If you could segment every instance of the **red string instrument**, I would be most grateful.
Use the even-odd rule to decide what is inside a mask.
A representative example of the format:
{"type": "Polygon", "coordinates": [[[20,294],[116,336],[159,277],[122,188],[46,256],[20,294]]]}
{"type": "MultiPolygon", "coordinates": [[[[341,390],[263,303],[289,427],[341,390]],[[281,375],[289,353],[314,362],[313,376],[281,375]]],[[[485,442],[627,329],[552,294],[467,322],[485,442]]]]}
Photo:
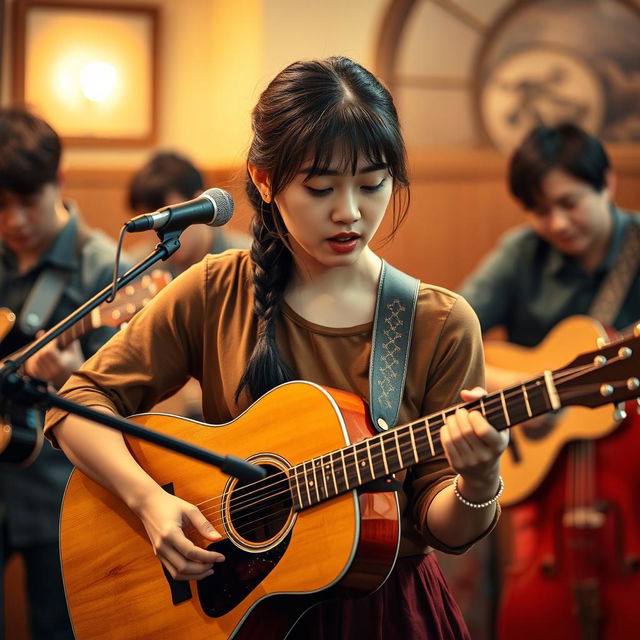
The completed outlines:
{"type": "Polygon", "coordinates": [[[500,640],[624,640],[638,637],[640,597],[640,468],[637,455],[640,450],[640,420],[636,401],[626,404],[626,417],[618,427],[611,418],[594,432],[599,439],[580,439],[570,442],[564,447],[541,485],[524,501],[509,507],[507,514],[511,527],[514,559],[505,576],[498,619],[498,636],[500,640]]]}

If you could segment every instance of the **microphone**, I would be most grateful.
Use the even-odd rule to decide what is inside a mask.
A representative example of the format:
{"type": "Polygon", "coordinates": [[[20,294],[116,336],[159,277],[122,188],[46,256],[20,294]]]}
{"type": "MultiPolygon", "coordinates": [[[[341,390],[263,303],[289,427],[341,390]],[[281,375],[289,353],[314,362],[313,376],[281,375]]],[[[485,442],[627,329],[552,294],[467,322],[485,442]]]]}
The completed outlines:
{"type": "Polygon", "coordinates": [[[207,224],[211,226],[220,226],[226,224],[232,216],[234,205],[231,195],[227,192],[218,188],[210,188],[195,198],[185,202],[160,208],[155,212],[134,217],[125,224],[125,231],[130,232],[139,232],[149,230],[167,231],[182,230],[193,224],[207,224]]]}

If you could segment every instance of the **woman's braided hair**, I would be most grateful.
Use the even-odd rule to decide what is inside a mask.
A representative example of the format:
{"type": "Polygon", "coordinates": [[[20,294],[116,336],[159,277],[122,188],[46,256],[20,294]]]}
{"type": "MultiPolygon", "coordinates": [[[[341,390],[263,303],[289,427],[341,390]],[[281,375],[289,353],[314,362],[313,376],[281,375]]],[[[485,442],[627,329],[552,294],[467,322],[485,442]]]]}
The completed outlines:
{"type": "Polygon", "coordinates": [[[348,58],[333,57],[325,60],[293,63],[276,76],[262,94],[252,114],[253,139],[248,155],[248,163],[264,171],[269,178],[270,202],[266,203],[249,175],[246,184],[246,192],[255,212],[252,224],[253,241],[250,253],[253,269],[254,311],[260,322],[258,339],[236,392],[236,399],[245,388],[253,401],[278,384],[294,379],[293,371],[283,360],[276,344],[276,325],[292,270],[293,258],[288,246],[287,235],[275,198],[293,179],[303,165],[310,167],[309,176],[325,172],[334,158],[334,150],[342,155],[342,170],[350,170],[354,175],[360,156],[373,163],[385,163],[393,180],[394,216],[392,235],[406,213],[408,205],[408,182],[405,149],[393,100],[385,87],[366,69],[348,58]]]}

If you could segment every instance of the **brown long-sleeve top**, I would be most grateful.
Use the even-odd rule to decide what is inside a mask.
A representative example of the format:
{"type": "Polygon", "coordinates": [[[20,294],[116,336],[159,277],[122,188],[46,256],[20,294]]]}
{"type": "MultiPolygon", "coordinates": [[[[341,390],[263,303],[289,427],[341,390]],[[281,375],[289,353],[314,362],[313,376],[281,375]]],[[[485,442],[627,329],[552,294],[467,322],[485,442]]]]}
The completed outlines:
{"type": "MultiPolygon", "coordinates": [[[[259,324],[254,315],[250,259],[247,250],[233,250],[217,255],[209,255],[166,287],[64,385],[61,395],[82,405],[108,407],[125,416],[147,411],[157,403],[175,392],[192,376],[200,382],[203,393],[203,415],[207,422],[217,424],[230,421],[250,404],[246,396],[235,402],[235,391],[256,341],[259,324]]],[[[405,386],[398,425],[444,409],[458,402],[460,389],[483,385],[483,357],[480,330],[476,316],[463,298],[443,288],[421,283],[405,386]]],[[[324,328],[301,317],[285,304],[277,328],[277,342],[281,353],[298,378],[349,391],[367,400],[372,328],[373,322],[346,328],[324,328]]],[[[453,473],[442,455],[401,473],[400,505],[403,516],[400,555],[429,552],[430,546],[457,554],[469,547],[448,548],[426,529],[427,508],[436,493],[452,481],[453,473]]],[[[53,429],[67,414],[57,409],[49,410],[44,433],[56,444],[53,429]]]]}

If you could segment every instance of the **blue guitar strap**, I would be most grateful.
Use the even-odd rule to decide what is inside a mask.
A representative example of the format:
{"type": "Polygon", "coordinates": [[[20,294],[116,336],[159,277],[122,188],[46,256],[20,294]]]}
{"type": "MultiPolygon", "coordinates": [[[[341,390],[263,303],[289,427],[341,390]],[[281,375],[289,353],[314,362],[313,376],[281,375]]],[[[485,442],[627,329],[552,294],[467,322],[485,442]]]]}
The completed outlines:
{"type": "Polygon", "coordinates": [[[398,418],[403,393],[419,287],[419,281],[390,265],[383,260],[378,292],[372,336],[372,342],[369,377],[369,406],[371,419],[377,431],[384,431],[395,425],[398,418]]]}

